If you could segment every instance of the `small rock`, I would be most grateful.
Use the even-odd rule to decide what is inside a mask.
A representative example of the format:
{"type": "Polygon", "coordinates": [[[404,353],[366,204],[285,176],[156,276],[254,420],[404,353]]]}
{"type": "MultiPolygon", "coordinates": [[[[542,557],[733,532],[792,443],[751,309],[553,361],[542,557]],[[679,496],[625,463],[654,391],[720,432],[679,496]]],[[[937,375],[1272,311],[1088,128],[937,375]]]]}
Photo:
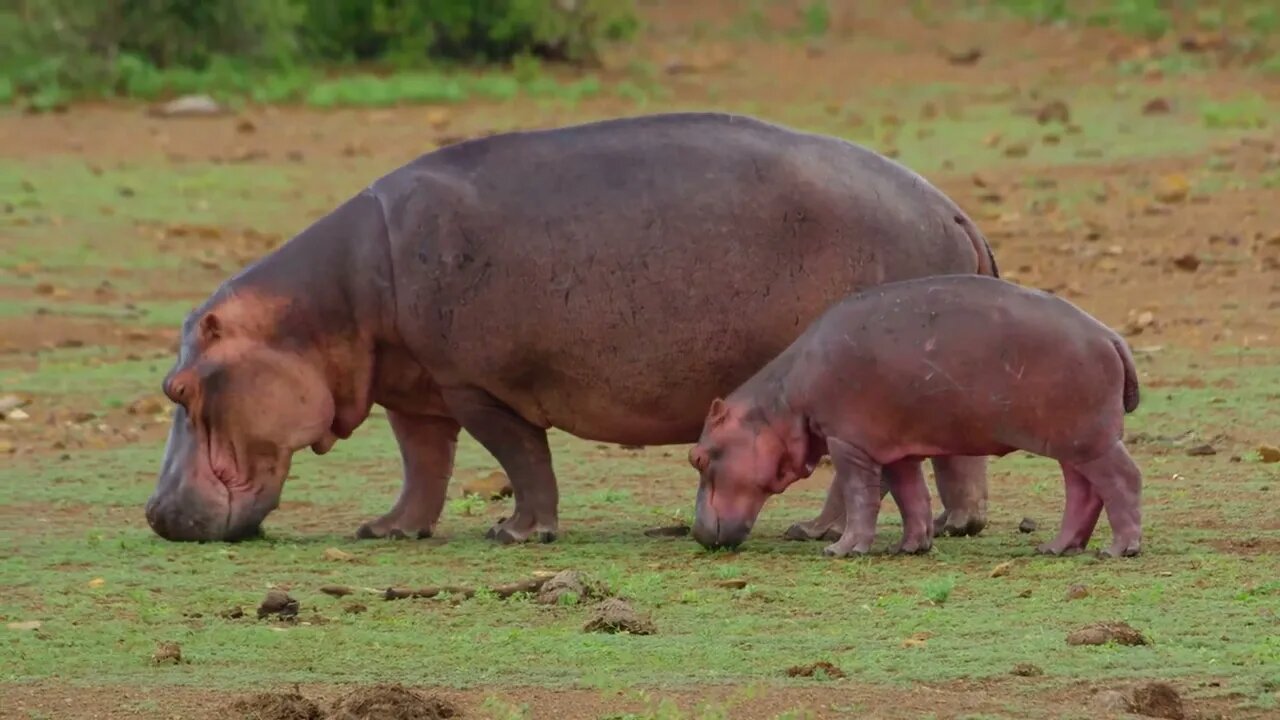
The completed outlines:
{"type": "Polygon", "coordinates": [[[932,634],[926,631],[917,633],[905,639],[900,645],[904,648],[917,648],[924,647],[927,645],[927,641],[932,634]]]}
{"type": "Polygon", "coordinates": [[[715,583],[717,587],[729,589],[742,589],[746,587],[747,583],[746,579],[728,579],[726,580],[722,580],[715,583]]]}
{"type": "Polygon", "coordinates": [[[1262,463],[1275,463],[1280,462],[1280,448],[1268,445],[1263,445],[1258,448],[1258,456],[1262,463]]]}
{"type": "Polygon", "coordinates": [[[1172,112],[1172,105],[1166,98],[1154,98],[1145,103],[1142,108],[1142,114],[1146,116],[1163,115],[1172,112]]]}
{"type": "Polygon", "coordinates": [[[155,416],[164,412],[165,406],[163,401],[156,397],[149,396],[137,399],[129,404],[126,411],[131,415],[137,415],[149,417],[155,416]]]}
{"type": "Polygon", "coordinates": [[[17,395],[11,394],[0,396],[0,417],[6,417],[9,413],[26,405],[27,401],[23,398],[17,395]]]}
{"type": "Polygon", "coordinates": [[[1048,103],[1039,109],[1036,114],[1037,123],[1044,125],[1053,122],[1064,124],[1070,123],[1070,112],[1066,103],[1059,100],[1055,100],[1048,103]]]}
{"type": "Polygon", "coordinates": [[[1007,575],[1013,565],[1013,561],[1008,561],[997,564],[990,572],[990,577],[995,578],[1001,577],[1007,575]]]}
{"type": "Polygon", "coordinates": [[[150,112],[153,116],[172,118],[185,117],[205,117],[223,114],[225,110],[217,101],[207,95],[186,95],[152,108],[150,112]]]}
{"type": "Polygon", "coordinates": [[[462,484],[461,489],[463,496],[477,496],[487,500],[496,500],[512,496],[514,489],[505,473],[495,470],[486,476],[469,480],[462,484]]]}
{"type": "Polygon", "coordinates": [[[48,282],[40,282],[35,285],[33,289],[35,294],[43,296],[50,296],[54,294],[55,288],[53,284],[48,282]]]}
{"type": "Polygon", "coordinates": [[[42,622],[38,620],[32,620],[30,621],[21,621],[11,622],[6,625],[7,629],[15,631],[31,631],[39,629],[42,625],[42,622]]]}
{"type": "Polygon", "coordinates": [[[1091,703],[1096,710],[1106,714],[1122,714],[1131,712],[1131,706],[1128,697],[1122,692],[1115,690],[1104,690],[1095,694],[1091,703]]]}
{"type": "Polygon", "coordinates": [[[337,562],[350,562],[356,559],[354,555],[334,547],[330,547],[324,551],[323,556],[326,560],[337,562]]]}
{"type": "Polygon", "coordinates": [[[1005,147],[1004,152],[1004,156],[1012,158],[1019,158],[1026,157],[1030,151],[1030,146],[1026,143],[1015,143],[1005,147]]]}
{"type": "Polygon", "coordinates": [[[351,594],[355,591],[348,586],[334,585],[321,586],[320,591],[325,594],[336,597],[343,597],[351,594]]]}
{"type": "Polygon", "coordinates": [[[1018,598],[1028,598],[1032,597],[1033,593],[1032,589],[1029,588],[1022,591],[1018,594],[1018,598]]]}
{"type": "Polygon", "coordinates": [[[1167,204],[1176,204],[1185,201],[1190,191],[1190,186],[1185,176],[1179,175],[1172,175],[1162,178],[1154,198],[1159,202],[1167,204]]]}
{"type": "Polygon", "coordinates": [[[786,671],[787,677],[824,677],[828,679],[840,679],[846,677],[846,673],[838,667],[827,661],[819,661],[811,664],[793,666],[786,671]]]}
{"type": "Polygon", "coordinates": [[[299,602],[289,596],[286,592],[272,589],[268,592],[257,610],[257,617],[261,619],[273,614],[282,619],[296,618],[300,607],[299,602]]]}
{"type": "Polygon", "coordinates": [[[1175,268],[1189,272],[1195,272],[1201,264],[1201,260],[1193,253],[1187,253],[1174,259],[1172,263],[1175,268]]]}
{"type": "Polygon", "coordinates": [[[157,645],[152,657],[153,663],[158,664],[179,664],[182,660],[181,649],[179,644],[170,642],[162,642],[157,645]]]}
{"type": "Polygon", "coordinates": [[[1169,720],[1182,720],[1187,716],[1182,699],[1177,691],[1168,684],[1161,682],[1146,682],[1132,688],[1129,699],[1132,712],[1147,716],[1169,720]]]}
{"type": "Polygon", "coordinates": [[[426,120],[429,125],[437,130],[442,130],[450,124],[451,120],[451,114],[447,109],[441,108],[437,108],[428,111],[426,114],[426,120]]]}
{"type": "Polygon", "coordinates": [[[624,632],[634,635],[651,635],[656,633],[656,626],[650,618],[640,615],[625,601],[615,598],[609,598],[598,604],[583,627],[583,632],[596,632],[613,633],[624,632]]]}
{"type": "Polygon", "coordinates": [[[1186,450],[1186,455],[1194,457],[1215,455],[1217,451],[1211,444],[1200,444],[1191,447],[1186,450]]]}
{"type": "Polygon", "coordinates": [[[983,55],[982,49],[977,47],[971,47],[962,51],[952,51],[948,50],[944,51],[946,57],[948,62],[953,65],[966,66],[975,64],[980,60],[983,55]]]}
{"type": "Polygon", "coordinates": [[[104,578],[99,577],[90,580],[87,584],[88,587],[96,589],[104,586],[106,582],[104,578]]]}
{"type": "Polygon", "coordinates": [[[238,606],[217,613],[224,619],[233,620],[244,617],[244,612],[242,608],[238,606]]]}
{"type": "Polygon", "coordinates": [[[1076,600],[1088,597],[1089,593],[1087,587],[1082,584],[1072,584],[1067,590],[1064,597],[1068,600],[1076,600]]]}
{"type": "Polygon", "coordinates": [[[1136,646],[1149,644],[1147,640],[1140,632],[1123,622],[1115,623],[1097,623],[1075,630],[1068,635],[1066,641],[1068,645],[1076,646],[1083,645],[1104,645],[1110,643],[1128,646],[1136,646]]]}
{"type": "Polygon", "coordinates": [[[240,118],[236,123],[235,129],[236,128],[237,133],[248,134],[255,132],[257,128],[255,123],[250,118],[240,118]]]}
{"type": "Polygon", "coordinates": [[[1026,534],[1035,532],[1038,526],[1037,522],[1033,519],[1025,516],[1021,521],[1018,527],[1019,532],[1026,534]]]}
{"type": "Polygon", "coordinates": [[[5,416],[5,420],[18,422],[27,420],[30,418],[29,414],[20,408],[9,411],[5,416]]]}
{"type": "Polygon", "coordinates": [[[1017,663],[1010,671],[1012,675],[1023,677],[1035,677],[1043,675],[1043,669],[1033,663],[1017,663]]]}

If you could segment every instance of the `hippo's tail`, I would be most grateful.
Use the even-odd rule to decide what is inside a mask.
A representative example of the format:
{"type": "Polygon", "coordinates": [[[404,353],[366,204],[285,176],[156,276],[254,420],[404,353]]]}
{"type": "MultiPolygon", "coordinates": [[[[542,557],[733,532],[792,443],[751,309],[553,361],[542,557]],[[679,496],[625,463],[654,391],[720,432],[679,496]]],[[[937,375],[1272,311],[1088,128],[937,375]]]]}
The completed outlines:
{"type": "Polygon", "coordinates": [[[1136,368],[1132,353],[1126,341],[1118,336],[1113,339],[1113,344],[1119,355],[1124,369],[1123,398],[1123,405],[1125,413],[1131,413],[1139,406],[1140,394],[1136,368]]]}
{"type": "Polygon", "coordinates": [[[969,218],[962,213],[957,212],[954,217],[954,221],[961,227],[972,243],[978,259],[978,274],[985,275],[995,278],[999,278],[999,272],[993,252],[988,241],[969,218]]]}

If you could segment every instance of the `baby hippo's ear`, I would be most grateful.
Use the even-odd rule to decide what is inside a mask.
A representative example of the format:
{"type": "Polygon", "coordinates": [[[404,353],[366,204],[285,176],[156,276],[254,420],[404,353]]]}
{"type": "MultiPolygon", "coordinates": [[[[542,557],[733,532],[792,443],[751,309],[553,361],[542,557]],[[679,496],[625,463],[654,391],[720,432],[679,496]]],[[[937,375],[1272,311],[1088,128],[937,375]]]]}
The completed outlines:
{"type": "Polygon", "coordinates": [[[699,445],[695,445],[690,450],[688,456],[689,463],[700,472],[704,472],[709,464],[709,457],[705,449],[699,445]]]}
{"type": "Polygon", "coordinates": [[[727,416],[727,406],[722,398],[717,397],[712,402],[710,406],[707,418],[711,426],[717,426],[723,423],[727,416]]]}

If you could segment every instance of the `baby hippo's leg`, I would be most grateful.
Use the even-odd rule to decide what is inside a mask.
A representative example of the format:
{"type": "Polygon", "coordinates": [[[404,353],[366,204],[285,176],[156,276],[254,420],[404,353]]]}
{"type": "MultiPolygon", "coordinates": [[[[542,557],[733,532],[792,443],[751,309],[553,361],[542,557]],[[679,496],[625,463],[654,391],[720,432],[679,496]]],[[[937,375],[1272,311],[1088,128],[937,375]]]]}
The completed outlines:
{"type": "MultiPolygon", "coordinates": [[[[818,516],[812,520],[791,525],[784,534],[785,539],[803,541],[822,539],[829,542],[836,541],[843,532],[845,525],[845,505],[840,483],[834,480],[829,486],[824,504],[818,516]]],[[[887,474],[882,476],[881,489],[881,499],[890,490],[887,474]]]]}
{"type": "Polygon", "coordinates": [[[824,556],[843,557],[852,554],[866,554],[870,549],[874,540],[876,523],[882,495],[881,486],[882,467],[859,449],[850,444],[828,437],[828,446],[836,471],[835,483],[844,501],[845,513],[845,525],[840,539],[823,549],[824,556]]]}
{"type": "Polygon", "coordinates": [[[902,516],[903,533],[902,540],[895,550],[896,553],[920,554],[928,552],[932,548],[933,531],[930,496],[920,460],[903,460],[886,467],[886,475],[889,479],[889,488],[902,516]]]}
{"type": "Polygon", "coordinates": [[[1108,549],[1100,552],[1101,556],[1118,557],[1135,556],[1139,554],[1142,533],[1141,522],[1141,496],[1142,474],[1122,442],[1117,442],[1107,453],[1096,459],[1078,466],[1078,471],[1086,477],[1102,500],[1113,534],[1112,543],[1108,549]]]}
{"type": "Polygon", "coordinates": [[[1055,539],[1038,547],[1040,553],[1055,555],[1072,555],[1083,551],[1087,545],[1102,509],[1102,500],[1086,476],[1076,468],[1063,463],[1062,468],[1065,487],[1065,506],[1060,531],[1055,539]]]}

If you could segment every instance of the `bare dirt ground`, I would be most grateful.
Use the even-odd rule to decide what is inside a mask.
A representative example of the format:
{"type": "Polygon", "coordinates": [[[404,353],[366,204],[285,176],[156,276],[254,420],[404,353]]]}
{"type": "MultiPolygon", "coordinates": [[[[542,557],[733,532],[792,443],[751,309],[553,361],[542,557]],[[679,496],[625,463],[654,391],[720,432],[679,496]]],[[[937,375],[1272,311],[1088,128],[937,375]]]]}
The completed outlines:
{"type": "MultiPolygon", "coordinates": [[[[155,387],[170,360],[178,325],[156,314],[194,305],[232,270],[303,227],[376,176],[437,145],[494,130],[553,126],[587,119],[675,108],[729,108],[827,132],[875,125],[873,145],[897,153],[960,203],[989,235],[1004,277],[1060,293],[1126,334],[1140,356],[1144,393],[1205,390],[1251,406],[1248,414],[1210,429],[1194,423],[1195,407],[1174,408],[1223,461],[1280,442],[1280,383],[1251,384],[1252,398],[1233,398],[1232,392],[1250,373],[1276,374],[1274,349],[1280,346],[1280,153],[1273,129],[1205,136],[1198,107],[1246,95],[1280,101],[1280,83],[1217,65],[1196,74],[1119,73],[1121,61],[1167,54],[1177,37],[1155,46],[1114,31],[947,18],[941,11],[929,24],[904,12],[840,12],[823,40],[789,42],[729,35],[695,38],[697,27],[723,24],[741,14],[731,2],[656,4],[644,41],[600,72],[604,84],[627,77],[627,63],[640,58],[657,68],[670,94],[643,107],[611,96],[571,104],[475,102],[438,110],[420,107],[329,110],[249,107],[232,117],[180,120],[150,118],[135,104],[91,104],[51,116],[0,114],[0,155],[18,174],[66,161],[96,172],[136,171],[135,188],[98,203],[84,199],[81,216],[49,206],[44,237],[51,247],[69,234],[92,234],[95,222],[174,189],[147,183],[147,168],[264,168],[288,173],[278,195],[246,217],[224,204],[208,224],[166,209],[160,221],[114,224],[105,262],[89,269],[31,259],[6,265],[0,300],[19,308],[0,317],[0,369],[47,373],[46,352],[92,349],[100,364],[155,362],[154,385],[122,395],[117,406],[87,408],[84,396],[49,391],[30,410],[37,422],[8,427],[0,438],[3,462],[34,462],[72,453],[136,446],[158,451],[168,424],[155,387]],[[1046,125],[957,135],[947,158],[921,148],[934,114],[944,135],[947,112],[996,107],[1007,117],[1032,117],[1055,99],[1089,117],[1105,117],[1099,106],[1126,108],[1129,136],[1079,121],[1079,129],[1046,125]],[[1126,143],[1159,133],[1180,134],[1167,152],[1126,153],[1126,143]],[[158,267],[108,257],[116,245],[178,262],[158,267]],[[1153,98],[1168,100],[1169,114],[1146,114],[1137,110],[1153,98]],[[947,59],[971,47],[982,51],[972,65],[947,59]],[[93,305],[114,308],[106,317],[74,309],[93,305]],[[1072,137],[1099,137],[1096,153],[1072,137]],[[1081,147],[1072,157],[1054,149],[1072,142],[1081,147]],[[930,110],[930,87],[946,87],[930,110]],[[1030,153],[1009,148],[1030,142],[1030,153]]],[[[1014,677],[897,685],[857,681],[802,687],[769,686],[747,699],[740,686],[696,685],[653,692],[689,711],[708,699],[732,705],[728,717],[777,717],[804,709],[813,717],[1093,717],[1098,683],[1052,683],[1014,677]]],[[[181,685],[104,687],[54,674],[40,681],[0,685],[0,718],[226,717],[227,691],[181,685]]],[[[490,701],[526,706],[538,718],[658,717],[651,704],[625,691],[512,686],[487,681],[472,689],[427,688],[456,703],[467,717],[502,717],[490,701]]],[[[1219,506],[1168,504],[1161,521],[1221,533],[1219,551],[1275,563],[1280,514],[1260,512],[1255,527],[1236,528],[1219,506]]],[[[0,522],[20,523],[38,515],[51,533],[71,532],[91,514],[90,504],[53,507],[15,501],[0,506],[0,522]]],[[[288,503],[291,527],[341,532],[360,512],[337,518],[324,503],[288,503]]],[[[1275,717],[1275,711],[1207,690],[1194,706],[1201,717],[1275,717]]],[[[637,498],[684,498],[686,486],[664,478],[634,490],[637,498]]],[[[1014,472],[995,466],[991,507],[1012,501],[1014,472]]],[[[1186,455],[1185,448],[1154,437],[1136,445],[1149,457],[1186,455]]],[[[7,232],[31,227],[17,218],[0,233],[6,253],[32,241],[7,232]]],[[[341,684],[302,684],[306,696],[329,701],[343,690],[341,684]]],[[[125,509],[94,516],[103,525],[136,523],[125,509]]],[[[1223,504],[1249,501],[1226,482],[1213,491],[1223,504]]],[[[1183,479],[1172,473],[1148,478],[1154,487],[1171,488],[1183,479]]],[[[819,476],[804,487],[818,493],[827,480],[819,476]]],[[[783,26],[793,16],[780,8],[774,21],[783,26]]],[[[1205,676],[1198,687],[1211,689],[1221,678],[1205,676]]],[[[1260,631],[1280,633],[1273,617],[1260,631]]]]}

